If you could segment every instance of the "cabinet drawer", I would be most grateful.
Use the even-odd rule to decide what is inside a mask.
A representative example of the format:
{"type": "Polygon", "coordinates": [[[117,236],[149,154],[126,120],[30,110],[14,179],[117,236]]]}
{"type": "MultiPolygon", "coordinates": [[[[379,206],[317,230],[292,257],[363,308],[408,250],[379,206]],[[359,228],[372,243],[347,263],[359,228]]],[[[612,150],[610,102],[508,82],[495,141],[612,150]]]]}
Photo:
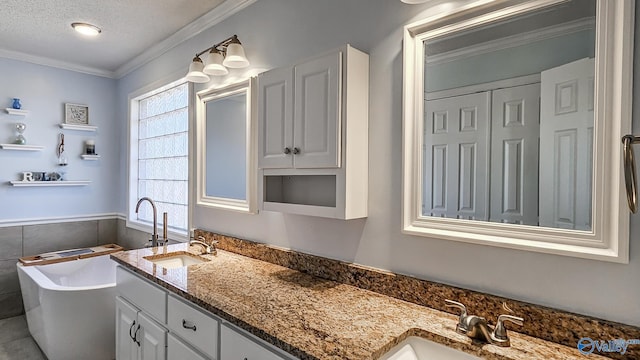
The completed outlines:
{"type": "Polygon", "coordinates": [[[218,333],[218,321],[209,315],[170,295],[168,301],[168,326],[171,332],[177,335],[211,358],[216,360],[218,333]]]}
{"type": "Polygon", "coordinates": [[[117,291],[123,297],[134,304],[135,306],[144,311],[161,323],[166,324],[167,292],[162,289],[126,270],[121,267],[117,267],[116,274],[117,291]]]}
{"type": "Polygon", "coordinates": [[[265,347],[253,341],[224,324],[221,327],[221,359],[226,360],[285,360],[289,358],[282,357],[272,352],[265,347]]]}
{"type": "Polygon", "coordinates": [[[208,359],[202,356],[190,347],[177,338],[171,334],[169,334],[168,337],[167,352],[169,360],[175,359],[186,360],[206,360],[208,359]]]}

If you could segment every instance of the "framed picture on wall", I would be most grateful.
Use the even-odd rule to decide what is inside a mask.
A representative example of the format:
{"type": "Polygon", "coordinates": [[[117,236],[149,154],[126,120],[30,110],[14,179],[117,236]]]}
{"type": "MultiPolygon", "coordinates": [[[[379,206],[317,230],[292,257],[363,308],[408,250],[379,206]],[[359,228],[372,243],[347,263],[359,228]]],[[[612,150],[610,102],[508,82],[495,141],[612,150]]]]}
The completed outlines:
{"type": "Polygon", "coordinates": [[[77,104],[65,103],[65,123],[67,124],[84,125],[88,125],[89,121],[88,112],[88,106],[84,105],[77,104]]]}

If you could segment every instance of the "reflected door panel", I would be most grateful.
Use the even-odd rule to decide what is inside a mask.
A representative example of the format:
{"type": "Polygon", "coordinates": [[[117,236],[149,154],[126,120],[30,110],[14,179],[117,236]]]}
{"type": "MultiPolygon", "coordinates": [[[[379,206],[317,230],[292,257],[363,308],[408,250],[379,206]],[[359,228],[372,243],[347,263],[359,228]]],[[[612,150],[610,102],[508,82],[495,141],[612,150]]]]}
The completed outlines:
{"type": "Polygon", "coordinates": [[[423,154],[424,164],[423,215],[474,220],[487,220],[488,215],[487,192],[489,127],[488,123],[490,95],[488,91],[480,93],[426,101],[425,108],[424,140],[423,154]]]}
{"type": "Polygon", "coordinates": [[[591,192],[593,153],[593,88],[594,58],[580,60],[541,72],[541,104],[540,137],[540,225],[544,226],[583,230],[591,230],[592,199],[591,192]]]}
{"type": "Polygon", "coordinates": [[[508,223],[531,225],[538,225],[538,158],[540,83],[499,89],[492,92],[491,149],[491,198],[490,221],[508,223]]]}

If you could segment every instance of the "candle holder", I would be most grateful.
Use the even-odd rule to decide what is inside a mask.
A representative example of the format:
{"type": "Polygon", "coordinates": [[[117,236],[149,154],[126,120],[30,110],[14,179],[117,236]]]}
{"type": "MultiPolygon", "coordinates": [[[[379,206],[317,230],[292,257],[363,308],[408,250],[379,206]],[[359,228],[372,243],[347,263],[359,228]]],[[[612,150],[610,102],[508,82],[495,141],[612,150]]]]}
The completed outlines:
{"type": "Polygon", "coordinates": [[[23,134],[26,129],[26,124],[22,123],[17,123],[15,127],[16,127],[16,131],[18,135],[17,135],[15,141],[14,139],[14,144],[23,145],[27,144],[26,143],[26,139],[23,135],[23,134]]]}

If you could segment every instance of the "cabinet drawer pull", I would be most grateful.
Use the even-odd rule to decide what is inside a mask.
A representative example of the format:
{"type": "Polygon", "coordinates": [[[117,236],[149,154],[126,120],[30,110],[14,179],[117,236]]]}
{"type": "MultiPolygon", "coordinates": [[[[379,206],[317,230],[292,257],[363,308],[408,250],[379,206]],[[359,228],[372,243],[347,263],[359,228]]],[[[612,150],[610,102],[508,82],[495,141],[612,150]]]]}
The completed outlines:
{"type": "Polygon", "coordinates": [[[291,149],[289,147],[285,147],[284,152],[284,154],[289,154],[291,153],[291,149]]]}
{"type": "Polygon", "coordinates": [[[293,152],[294,155],[300,154],[300,149],[298,147],[294,147],[293,152]]]}
{"type": "Polygon", "coordinates": [[[187,321],[184,319],[183,318],[182,324],[183,328],[188,329],[190,329],[194,331],[195,333],[196,329],[196,325],[195,324],[190,326],[188,324],[187,326],[187,321]]]}

